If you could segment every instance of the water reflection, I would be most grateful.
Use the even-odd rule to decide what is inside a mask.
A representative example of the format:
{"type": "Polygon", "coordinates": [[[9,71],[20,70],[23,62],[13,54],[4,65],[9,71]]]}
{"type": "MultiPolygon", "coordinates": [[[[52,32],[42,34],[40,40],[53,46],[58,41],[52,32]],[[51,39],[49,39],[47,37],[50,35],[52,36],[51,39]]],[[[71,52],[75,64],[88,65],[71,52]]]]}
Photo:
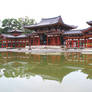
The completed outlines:
{"type": "Polygon", "coordinates": [[[9,52],[4,52],[0,53],[0,77],[3,77],[4,76],[8,78],[17,78],[15,77],[24,78],[28,78],[29,80],[30,76],[40,75],[43,79],[53,80],[57,80],[55,81],[61,82],[65,76],[72,72],[79,70],[84,73],[87,74],[87,77],[85,78],[92,79],[92,56],[91,54],[87,55],[89,54],[73,53],[61,53],[61,55],[37,55],[21,53],[9,52]]]}
{"type": "Polygon", "coordinates": [[[3,52],[1,53],[0,54],[0,84],[1,82],[0,91],[3,92],[41,92],[91,92],[92,88],[90,85],[92,85],[92,56],[91,54],[87,55],[88,54],[74,53],[61,53],[61,55],[38,55],[21,53],[9,52],[3,52]]]}

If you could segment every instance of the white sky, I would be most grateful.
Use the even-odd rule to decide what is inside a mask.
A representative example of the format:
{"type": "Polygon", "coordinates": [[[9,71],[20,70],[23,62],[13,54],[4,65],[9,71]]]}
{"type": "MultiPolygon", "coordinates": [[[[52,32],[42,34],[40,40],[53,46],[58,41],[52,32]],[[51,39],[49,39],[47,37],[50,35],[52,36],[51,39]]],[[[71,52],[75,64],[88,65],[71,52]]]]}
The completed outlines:
{"type": "Polygon", "coordinates": [[[28,17],[36,19],[37,23],[38,22],[42,19],[40,18],[44,18],[55,17],[61,15],[62,18],[65,23],[68,24],[72,25],[79,26],[78,28],[86,28],[87,26],[86,21],[88,21],[92,20],[92,12],[91,14],[92,8],[92,0],[0,0],[0,18],[1,20],[5,18],[9,18],[13,17],[16,18],[28,16],[28,17]]]}

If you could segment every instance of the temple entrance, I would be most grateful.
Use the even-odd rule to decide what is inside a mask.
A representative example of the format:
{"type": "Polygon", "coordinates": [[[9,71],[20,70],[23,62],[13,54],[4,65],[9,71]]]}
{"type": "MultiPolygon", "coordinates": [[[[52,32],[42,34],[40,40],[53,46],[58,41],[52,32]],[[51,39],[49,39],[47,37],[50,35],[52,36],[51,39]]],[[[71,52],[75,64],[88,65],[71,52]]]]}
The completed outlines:
{"type": "Polygon", "coordinates": [[[60,39],[61,45],[64,45],[64,40],[62,35],[60,35],[60,39]]]}
{"type": "Polygon", "coordinates": [[[46,45],[47,43],[47,35],[43,33],[43,34],[40,35],[40,45],[46,45]]]}

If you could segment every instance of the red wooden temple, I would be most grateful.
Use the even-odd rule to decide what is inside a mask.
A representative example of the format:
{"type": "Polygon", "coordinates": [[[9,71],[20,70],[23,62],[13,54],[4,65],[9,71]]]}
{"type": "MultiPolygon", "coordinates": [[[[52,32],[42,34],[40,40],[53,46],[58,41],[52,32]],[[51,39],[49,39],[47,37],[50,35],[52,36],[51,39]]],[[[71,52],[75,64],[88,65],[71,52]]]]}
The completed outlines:
{"type": "Polygon", "coordinates": [[[42,19],[39,23],[32,25],[23,27],[26,29],[28,29],[33,32],[29,34],[24,34],[23,31],[19,30],[10,30],[9,29],[8,34],[1,34],[0,37],[0,45],[2,48],[6,47],[4,48],[8,47],[12,48],[13,47],[18,48],[28,46],[39,46],[43,45],[52,46],[62,46],[66,48],[91,48],[92,46],[92,21],[87,22],[87,23],[90,27],[85,29],[79,30],[75,30],[76,26],[69,25],[64,23],[61,17],[62,16],[58,16],[58,17],[42,19]]]}
{"type": "Polygon", "coordinates": [[[63,37],[64,35],[65,44],[66,48],[91,48],[92,47],[92,22],[91,21],[86,23],[91,26],[91,27],[85,28],[87,29],[77,30],[72,30],[64,32],[63,37]]]}
{"type": "Polygon", "coordinates": [[[36,32],[29,35],[29,36],[31,44],[32,45],[57,45],[55,46],[59,45],[63,45],[64,44],[64,40],[63,33],[68,30],[68,31],[77,27],[65,24],[60,16],[57,17],[44,19],[41,20],[40,23],[38,23],[34,25],[28,26],[23,27],[27,29],[33,30],[36,32]]]}
{"type": "Polygon", "coordinates": [[[23,31],[19,30],[10,30],[9,29],[8,34],[1,34],[0,39],[0,47],[4,48],[8,48],[8,47],[12,48],[13,47],[17,48],[24,47],[28,44],[30,44],[28,42],[28,38],[24,33],[23,35],[23,31]]]}

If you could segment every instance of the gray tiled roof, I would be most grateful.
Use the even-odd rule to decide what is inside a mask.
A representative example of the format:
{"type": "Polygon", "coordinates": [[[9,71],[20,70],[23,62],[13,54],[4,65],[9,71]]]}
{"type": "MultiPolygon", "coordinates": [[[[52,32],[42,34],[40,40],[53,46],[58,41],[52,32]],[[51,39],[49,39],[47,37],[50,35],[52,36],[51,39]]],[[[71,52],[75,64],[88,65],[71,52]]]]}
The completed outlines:
{"type": "Polygon", "coordinates": [[[15,36],[8,34],[2,34],[3,37],[10,38],[26,38],[27,36],[23,34],[24,35],[15,36]]]}
{"type": "Polygon", "coordinates": [[[8,30],[9,33],[14,32],[24,32],[21,30],[8,30]]]}
{"type": "Polygon", "coordinates": [[[92,21],[89,21],[85,23],[89,24],[88,25],[92,26],[92,21]]]}
{"type": "Polygon", "coordinates": [[[65,31],[64,34],[81,34],[83,32],[80,30],[72,30],[68,31],[65,31]]]}
{"type": "Polygon", "coordinates": [[[89,31],[89,32],[92,31],[92,27],[89,27],[85,29],[76,30],[72,30],[66,31],[65,30],[64,35],[67,34],[82,34],[89,31]]]}
{"type": "Polygon", "coordinates": [[[61,17],[62,16],[57,16],[59,17],[50,18],[42,19],[39,23],[32,25],[23,27],[26,28],[33,29],[41,27],[48,26],[52,25],[57,24],[59,23],[61,26],[65,26],[71,29],[75,28],[77,27],[65,24],[64,23],[61,17]]]}

